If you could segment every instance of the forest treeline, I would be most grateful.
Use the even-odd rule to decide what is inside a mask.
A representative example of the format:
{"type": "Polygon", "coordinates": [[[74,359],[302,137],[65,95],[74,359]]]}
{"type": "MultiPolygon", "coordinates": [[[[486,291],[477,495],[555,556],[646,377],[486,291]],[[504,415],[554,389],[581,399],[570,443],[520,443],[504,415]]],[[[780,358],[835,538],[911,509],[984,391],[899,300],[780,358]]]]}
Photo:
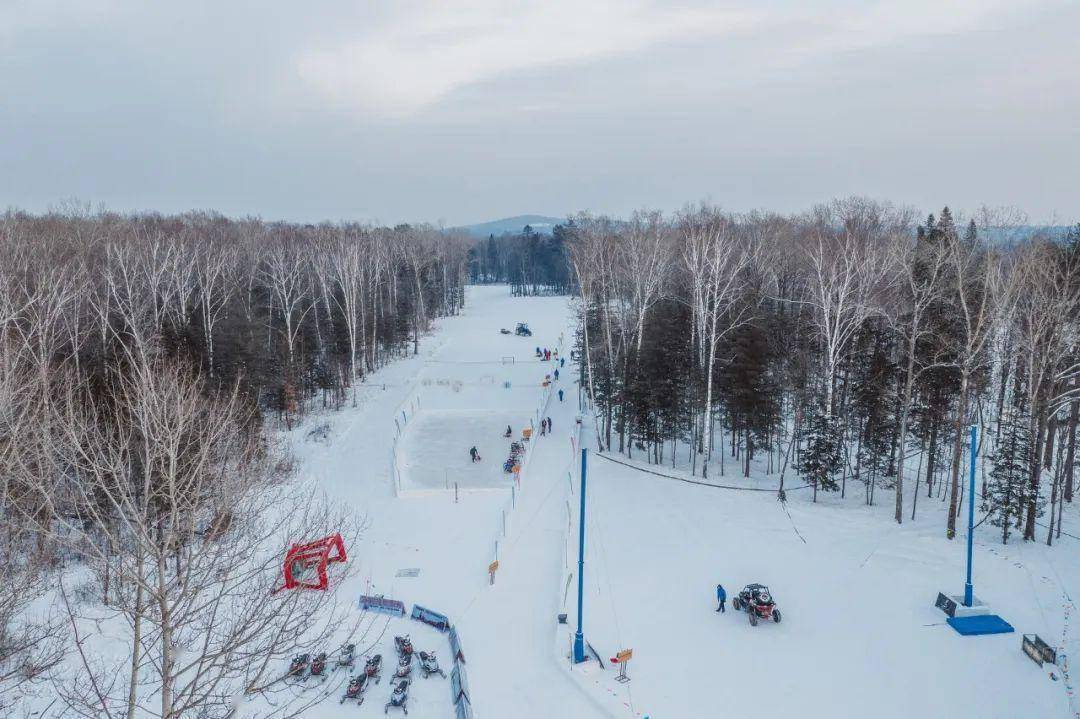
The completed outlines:
{"type": "Polygon", "coordinates": [[[572,218],[568,223],[556,225],[551,235],[540,234],[527,224],[520,233],[508,233],[497,237],[492,235],[469,249],[469,280],[475,284],[498,283],[510,285],[513,293],[517,295],[564,294],[571,292],[573,280],[567,257],[566,242],[576,228],[572,218]]]}
{"type": "MultiPolygon", "coordinates": [[[[463,306],[469,241],[426,226],[371,227],[346,224],[297,225],[198,213],[178,215],[95,213],[77,209],[40,215],[9,212],[0,218],[0,714],[6,714],[22,689],[44,681],[67,715],[132,717],[145,710],[162,717],[227,717],[237,712],[237,695],[280,692],[279,669],[287,654],[315,646],[340,626],[342,607],[330,592],[308,592],[266,601],[280,577],[283,547],[338,531],[352,543],[363,521],[352,510],[332,504],[304,482],[285,481],[290,462],[265,423],[291,429],[313,407],[341,408],[368,374],[394,358],[414,354],[434,317],[456,313],[463,306]],[[84,640],[103,625],[111,639],[84,640]]],[[[283,697],[274,701],[279,716],[295,715],[311,700],[283,697]]]]}
{"type": "Polygon", "coordinates": [[[1062,503],[1073,501],[1080,381],[1080,226],[1063,238],[1029,231],[1011,210],[987,211],[961,222],[947,208],[922,220],[903,208],[858,198],[838,201],[795,216],[761,213],[733,214],[703,205],[669,216],[643,211],[626,220],[581,215],[563,229],[564,244],[582,309],[579,349],[585,355],[580,382],[596,410],[600,446],[659,463],[679,464],[705,477],[735,471],[748,478],[754,471],[801,477],[817,493],[860,489],[868,504],[880,501],[880,491],[890,491],[897,523],[916,514],[920,495],[948,502],[946,534],[954,537],[965,486],[969,425],[979,426],[980,506],[1006,542],[1014,530],[1031,540],[1043,524],[1047,543],[1060,533],[1062,503]]]}

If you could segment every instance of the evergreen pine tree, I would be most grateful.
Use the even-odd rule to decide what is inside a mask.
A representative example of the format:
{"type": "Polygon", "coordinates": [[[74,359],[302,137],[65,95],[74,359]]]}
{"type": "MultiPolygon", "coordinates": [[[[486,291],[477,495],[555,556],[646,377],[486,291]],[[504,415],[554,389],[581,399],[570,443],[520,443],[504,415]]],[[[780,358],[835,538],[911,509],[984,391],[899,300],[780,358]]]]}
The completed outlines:
{"type": "Polygon", "coordinates": [[[817,490],[828,491],[836,491],[840,488],[834,476],[842,467],[843,457],[840,435],[836,419],[827,416],[817,402],[808,415],[805,432],[807,444],[803,451],[797,468],[803,477],[814,487],[816,497],[817,490]]]}
{"type": "Polygon", "coordinates": [[[1002,544],[1007,544],[1011,529],[1016,519],[1027,505],[1029,498],[1029,475],[1032,458],[1032,439],[1030,431],[1030,416],[1026,409],[1013,404],[1007,411],[1000,438],[991,456],[993,466],[982,505],[983,511],[990,512],[990,520],[993,525],[1002,528],[1002,544]]]}

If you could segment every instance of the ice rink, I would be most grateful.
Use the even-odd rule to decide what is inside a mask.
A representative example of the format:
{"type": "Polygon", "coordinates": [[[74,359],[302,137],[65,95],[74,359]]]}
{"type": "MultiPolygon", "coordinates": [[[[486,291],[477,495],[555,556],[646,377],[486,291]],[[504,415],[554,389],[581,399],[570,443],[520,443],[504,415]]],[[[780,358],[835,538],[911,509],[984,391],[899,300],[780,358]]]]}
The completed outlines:
{"type": "Polygon", "coordinates": [[[404,491],[453,489],[456,482],[461,489],[510,489],[512,475],[503,472],[503,464],[509,454],[510,440],[503,436],[508,424],[513,428],[515,437],[520,437],[522,427],[528,426],[528,415],[522,412],[475,410],[422,410],[405,427],[400,446],[401,487],[404,491]],[[474,446],[478,449],[482,461],[474,463],[470,460],[469,449],[474,446]]]}

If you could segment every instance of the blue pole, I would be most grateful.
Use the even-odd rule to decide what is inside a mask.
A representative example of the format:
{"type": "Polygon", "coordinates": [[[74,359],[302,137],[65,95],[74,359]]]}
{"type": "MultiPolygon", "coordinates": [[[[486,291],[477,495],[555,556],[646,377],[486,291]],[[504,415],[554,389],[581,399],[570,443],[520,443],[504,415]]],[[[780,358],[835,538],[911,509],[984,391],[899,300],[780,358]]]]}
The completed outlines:
{"type": "Polygon", "coordinates": [[[968,525],[967,548],[967,570],[964,597],[964,605],[970,607],[973,603],[972,567],[973,559],[974,502],[975,496],[975,472],[977,429],[974,424],[970,428],[970,456],[969,465],[970,473],[968,499],[968,525]]]}
{"type": "Polygon", "coordinates": [[[587,463],[587,448],[581,448],[581,480],[579,526],[578,592],[577,611],[578,618],[573,649],[573,660],[575,664],[586,660],[585,647],[583,635],[583,580],[584,562],[585,528],[586,479],[587,463]]]}

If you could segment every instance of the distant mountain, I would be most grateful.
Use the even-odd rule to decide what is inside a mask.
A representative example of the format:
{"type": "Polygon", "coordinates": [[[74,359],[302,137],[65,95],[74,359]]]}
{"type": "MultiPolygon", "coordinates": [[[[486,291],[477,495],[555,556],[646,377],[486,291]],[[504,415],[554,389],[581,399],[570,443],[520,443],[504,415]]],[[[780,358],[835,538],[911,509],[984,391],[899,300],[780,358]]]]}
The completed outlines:
{"type": "Polygon", "coordinates": [[[520,233],[527,224],[538,234],[551,234],[555,225],[565,223],[567,219],[540,215],[521,215],[502,219],[452,228],[456,230],[464,230],[474,237],[485,238],[491,235],[499,236],[508,233],[520,233]]]}
{"type": "Polygon", "coordinates": [[[979,228],[980,235],[986,238],[992,243],[1007,246],[1011,246],[1030,239],[1036,236],[1041,236],[1054,241],[1063,240],[1074,226],[1054,225],[1025,225],[1007,228],[999,227],[985,227],[979,228]]]}

